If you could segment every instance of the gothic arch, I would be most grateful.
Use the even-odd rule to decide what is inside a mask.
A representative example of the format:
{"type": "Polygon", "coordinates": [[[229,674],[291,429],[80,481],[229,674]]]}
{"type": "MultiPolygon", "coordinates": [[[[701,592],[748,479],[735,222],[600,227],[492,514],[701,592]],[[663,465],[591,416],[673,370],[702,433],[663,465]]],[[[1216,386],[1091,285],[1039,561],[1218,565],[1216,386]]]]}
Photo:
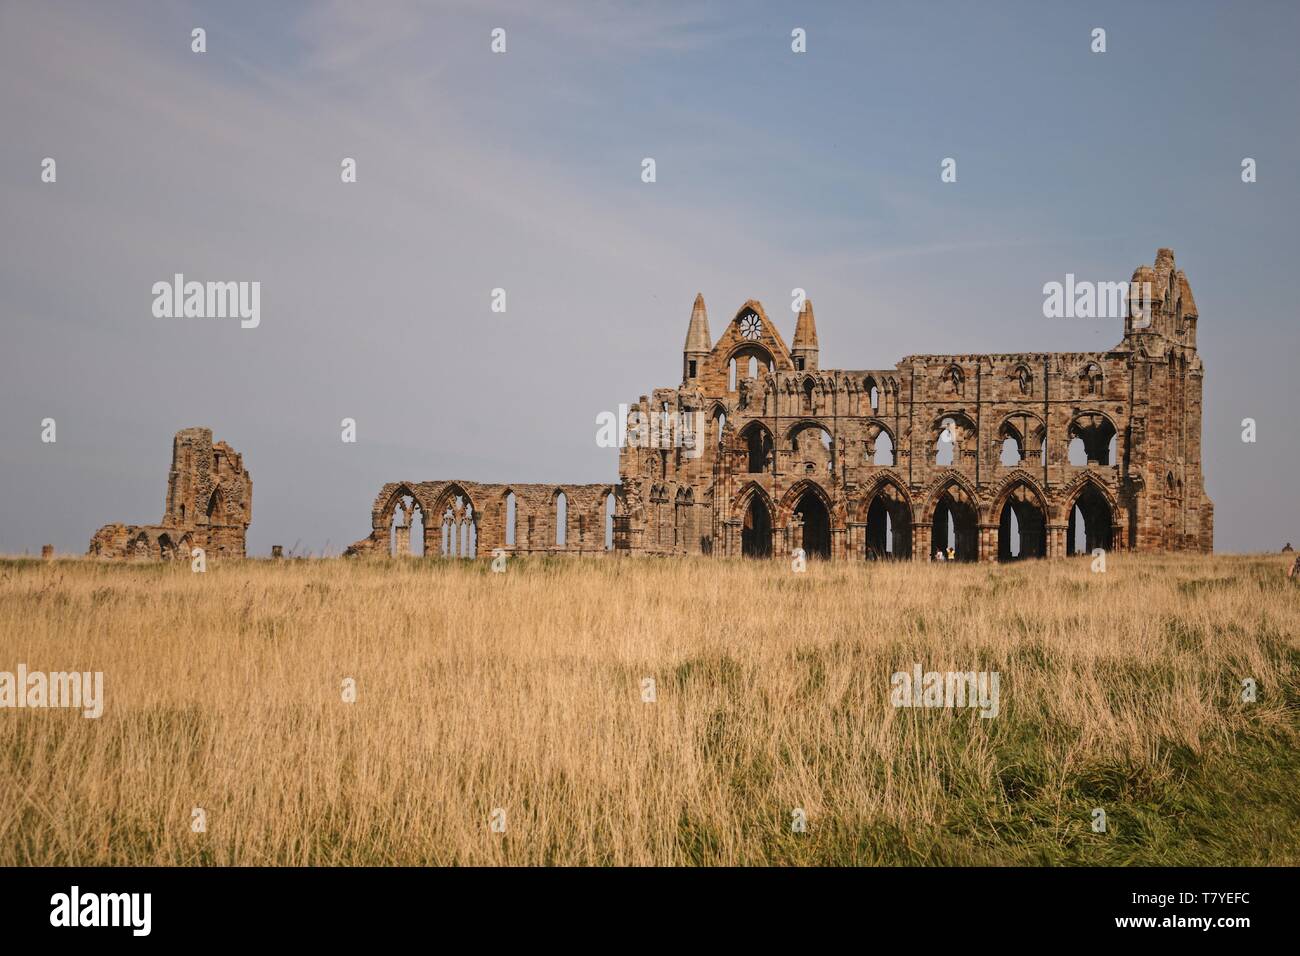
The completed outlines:
{"type": "Polygon", "coordinates": [[[775,459],[775,442],[770,429],[762,421],[755,419],[748,422],[738,433],[736,437],[737,449],[746,452],[746,473],[751,474],[767,473],[771,471],[771,466],[775,459]]]}
{"type": "Polygon", "coordinates": [[[786,428],[783,437],[787,447],[792,443],[795,436],[800,432],[809,428],[816,428],[829,434],[831,430],[827,425],[815,416],[802,416],[786,428]]]}
{"type": "Polygon", "coordinates": [[[967,454],[973,449],[978,447],[977,430],[972,420],[964,412],[958,411],[941,412],[933,421],[928,432],[928,443],[926,447],[926,465],[942,468],[958,468],[967,454]],[[948,430],[945,423],[952,420],[953,426],[950,448],[951,452],[951,460],[940,463],[939,458],[948,430]]]}
{"type": "Polygon", "coordinates": [[[842,528],[844,523],[845,509],[842,504],[837,504],[819,482],[812,479],[805,478],[797,481],[786,491],[777,510],[778,523],[782,526],[788,524],[796,506],[805,493],[811,492],[817,496],[825,507],[833,527],[842,528]]]}
{"type": "Polygon", "coordinates": [[[1101,397],[1104,393],[1105,374],[1100,362],[1090,359],[1081,363],[1076,370],[1075,378],[1079,383],[1081,393],[1101,397]]]}
{"type": "Polygon", "coordinates": [[[170,536],[166,531],[158,535],[157,542],[159,550],[159,556],[164,560],[174,560],[177,556],[177,549],[170,536]]]}
{"type": "Polygon", "coordinates": [[[922,512],[919,517],[922,522],[928,522],[933,519],[935,509],[943,495],[954,489],[967,499],[972,507],[977,509],[979,500],[972,483],[961,473],[954,470],[946,470],[929,484],[922,496],[922,512]]]}
{"type": "Polygon", "coordinates": [[[882,465],[882,472],[872,478],[858,498],[857,505],[851,509],[856,521],[866,520],[867,513],[874,498],[888,486],[892,486],[906,504],[910,515],[913,510],[913,499],[908,491],[906,482],[900,473],[893,469],[882,465]]]}
{"type": "Polygon", "coordinates": [[[502,533],[501,546],[508,548],[517,548],[519,544],[519,523],[522,499],[512,486],[507,485],[500,491],[497,504],[500,509],[502,533]],[[513,504],[513,515],[511,512],[513,504]]]}
{"type": "Polygon", "coordinates": [[[1015,383],[1021,395],[1028,397],[1032,396],[1034,387],[1034,376],[1032,368],[1025,362],[1016,362],[1008,372],[1008,378],[1015,383]]]}
{"type": "Polygon", "coordinates": [[[227,522],[227,511],[224,496],[219,485],[212,490],[205,508],[206,519],[209,526],[224,526],[227,522]]]}
{"type": "MultiPolygon", "coordinates": [[[[435,527],[441,537],[439,553],[446,557],[475,557],[477,552],[478,525],[481,518],[480,502],[475,501],[467,489],[458,482],[449,482],[442,487],[434,500],[433,508],[423,512],[422,517],[425,523],[426,542],[435,527]]],[[[516,494],[516,521],[520,498],[516,494]]]]}
{"type": "Polygon", "coordinates": [[[999,489],[988,512],[984,517],[986,523],[994,523],[998,525],[997,558],[1001,561],[1047,557],[1047,540],[1048,508],[1045,495],[1031,476],[1022,471],[1016,471],[999,489]],[[1015,527],[1016,547],[1012,543],[1013,521],[1015,527]]]}
{"type": "Polygon", "coordinates": [[[833,531],[844,528],[844,510],[842,506],[837,507],[823,487],[815,481],[806,479],[797,482],[786,492],[779,509],[778,527],[788,529],[790,547],[801,547],[808,558],[830,559],[832,555],[833,531]]]}
{"type": "Polygon", "coordinates": [[[873,445],[882,433],[888,435],[896,454],[898,449],[898,440],[893,428],[883,419],[876,417],[866,417],[860,419],[860,423],[865,429],[868,436],[868,441],[873,445]]]}
{"type": "Polygon", "coordinates": [[[751,481],[744,486],[734,499],[732,505],[732,517],[741,525],[739,542],[741,557],[770,558],[774,545],[773,536],[775,510],[770,498],[761,486],[751,481]]]}
{"type": "Polygon", "coordinates": [[[748,376],[748,367],[742,365],[742,360],[752,356],[758,359],[757,375],[753,378],[760,382],[775,366],[775,356],[768,347],[755,340],[741,340],[729,350],[723,362],[723,366],[727,367],[732,360],[737,361],[737,381],[748,376]]]}
{"type": "Polygon", "coordinates": [[[1018,485],[1025,485],[1036,499],[1045,517],[1050,514],[1047,497],[1035,477],[1026,470],[1017,468],[1005,477],[998,485],[987,512],[982,517],[987,524],[996,520],[1009,495],[1013,493],[1018,485]]]}
{"type": "Polygon", "coordinates": [[[422,510],[424,514],[431,514],[427,502],[423,494],[416,491],[420,486],[415,483],[405,482],[387,483],[381,490],[372,509],[373,527],[382,530],[386,533],[392,519],[393,513],[402,497],[411,497],[422,510]]]}
{"type": "Polygon", "coordinates": [[[955,362],[949,364],[945,369],[942,375],[942,379],[954,395],[960,397],[964,396],[965,377],[965,373],[959,365],[955,362]]]}
{"type": "Polygon", "coordinates": [[[1015,410],[1005,415],[998,426],[996,434],[996,447],[989,450],[997,456],[997,463],[1005,465],[1001,457],[1007,440],[1014,440],[1021,463],[1040,460],[1047,431],[1043,421],[1036,413],[1025,410],[1015,410]]]}
{"type": "MultiPolygon", "coordinates": [[[[883,388],[873,375],[866,375],[862,381],[861,392],[866,399],[866,405],[870,410],[870,414],[880,414],[883,403],[883,388]]],[[[865,413],[861,408],[859,413],[865,413]]]]}
{"type": "Polygon", "coordinates": [[[938,482],[933,484],[934,490],[925,503],[924,523],[930,526],[931,547],[940,551],[952,546],[955,560],[974,561],[978,559],[979,547],[979,514],[978,499],[968,481],[957,472],[949,472],[938,482]],[[949,533],[950,523],[952,530],[951,540],[949,533]]]}
{"type": "Polygon", "coordinates": [[[766,490],[757,481],[747,481],[733,498],[730,511],[732,519],[738,520],[742,519],[751,499],[756,495],[760,497],[763,505],[775,521],[777,510],[766,490]]]}
{"type": "MultiPolygon", "coordinates": [[[[913,531],[912,522],[912,502],[902,478],[891,472],[873,483],[857,505],[858,521],[865,525],[861,553],[869,559],[905,559],[911,556],[913,531]]],[[[854,542],[855,549],[859,546],[854,542]]]]}
{"type": "MultiPolygon", "coordinates": [[[[1065,438],[1067,450],[1076,438],[1082,442],[1086,459],[1104,464],[1117,464],[1109,460],[1111,440],[1118,436],[1119,430],[1111,417],[1103,411],[1090,409],[1080,409],[1073,414],[1067,429],[1065,438]]],[[[1121,450],[1117,444],[1115,458],[1119,457],[1121,450]]]]}
{"type": "Polygon", "coordinates": [[[1104,483],[1091,474],[1086,474],[1069,486],[1064,496],[1065,503],[1062,518],[1066,526],[1066,555],[1079,554],[1076,539],[1076,507],[1083,518],[1085,527],[1084,553],[1090,552],[1097,547],[1110,551],[1114,543],[1114,530],[1121,520],[1118,504],[1114,496],[1104,483]]]}

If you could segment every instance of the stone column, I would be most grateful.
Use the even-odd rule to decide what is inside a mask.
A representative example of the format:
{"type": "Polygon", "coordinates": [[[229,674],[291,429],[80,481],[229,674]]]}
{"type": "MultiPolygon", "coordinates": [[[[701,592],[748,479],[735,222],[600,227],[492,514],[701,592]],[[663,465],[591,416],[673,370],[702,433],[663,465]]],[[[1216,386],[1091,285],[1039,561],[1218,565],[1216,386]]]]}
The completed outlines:
{"type": "MultiPolygon", "coordinates": [[[[848,533],[846,542],[847,556],[852,559],[865,560],[869,544],[866,538],[866,522],[848,522],[848,533]]],[[[877,557],[883,558],[884,554],[877,557]]]]}
{"type": "Polygon", "coordinates": [[[978,559],[983,562],[991,561],[996,562],[998,558],[998,537],[999,525],[981,524],[979,528],[979,542],[978,559]]]}

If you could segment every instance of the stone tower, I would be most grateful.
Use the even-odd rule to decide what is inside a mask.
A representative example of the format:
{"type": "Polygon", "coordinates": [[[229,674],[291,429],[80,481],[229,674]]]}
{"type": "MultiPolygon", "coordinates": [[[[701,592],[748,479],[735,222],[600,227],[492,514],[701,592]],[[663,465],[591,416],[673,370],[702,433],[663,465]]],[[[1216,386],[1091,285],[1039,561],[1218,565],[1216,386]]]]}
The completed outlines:
{"type": "Polygon", "coordinates": [[[199,547],[212,557],[244,557],[246,532],[252,517],[252,482],[239,454],[224,442],[213,442],[211,428],[195,427],[179,430],[174,437],[164,516],[158,525],[147,526],[105,525],[91,539],[89,554],[115,558],[189,558],[192,547],[199,547]]]}

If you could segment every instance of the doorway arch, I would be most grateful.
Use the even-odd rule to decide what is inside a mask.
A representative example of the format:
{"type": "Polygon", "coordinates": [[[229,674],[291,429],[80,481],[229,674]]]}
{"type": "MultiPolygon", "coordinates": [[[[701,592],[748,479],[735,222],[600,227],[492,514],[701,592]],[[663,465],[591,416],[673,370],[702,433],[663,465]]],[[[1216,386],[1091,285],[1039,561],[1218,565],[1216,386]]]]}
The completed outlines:
{"type": "Polygon", "coordinates": [[[772,517],[770,508],[761,492],[753,491],[745,507],[741,533],[741,552],[744,557],[757,558],[769,558],[772,554],[772,517]]]}
{"type": "Polygon", "coordinates": [[[1028,558],[1041,558],[1047,555],[1046,526],[1046,511],[1041,496],[1025,480],[1017,480],[1002,497],[1002,503],[997,512],[999,522],[997,555],[999,561],[1010,561],[1028,558]]]}

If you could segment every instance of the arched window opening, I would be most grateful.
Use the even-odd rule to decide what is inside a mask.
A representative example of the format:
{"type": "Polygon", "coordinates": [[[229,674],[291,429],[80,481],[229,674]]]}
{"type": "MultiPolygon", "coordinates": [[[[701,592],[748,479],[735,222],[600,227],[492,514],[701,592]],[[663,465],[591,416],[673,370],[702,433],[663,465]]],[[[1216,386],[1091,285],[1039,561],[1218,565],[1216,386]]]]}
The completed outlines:
{"type": "Polygon", "coordinates": [[[801,545],[807,557],[814,558],[829,559],[831,554],[831,534],[829,513],[825,504],[817,493],[810,489],[800,495],[793,512],[794,521],[801,537],[801,545]]]}
{"type": "Polygon", "coordinates": [[[945,430],[940,434],[935,446],[935,466],[948,467],[953,464],[955,442],[950,438],[951,431],[945,430]]]}
{"type": "Polygon", "coordinates": [[[728,380],[728,391],[734,392],[737,388],[737,370],[736,361],[733,357],[729,362],[728,369],[729,369],[728,380]]]}
{"type": "Polygon", "coordinates": [[[893,466],[895,462],[894,448],[892,439],[888,433],[882,431],[876,440],[873,464],[878,465],[893,466]]]}
{"type": "Polygon", "coordinates": [[[606,494],[604,513],[604,541],[606,550],[613,550],[614,546],[614,520],[616,512],[616,502],[615,495],[611,492],[606,494]]]}
{"type": "MultiPolygon", "coordinates": [[[[464,495],[458,494],[449,500],[442,513],[440,524],[440,554],[447,558],[468,558],[476,555],[477,541],[477,525],[476,516],[472,505],[464,495]]],[[[507,536],[511,532],[507,524],[507,536]]]]}
{"type": "Polygon", "coordinates": [[[770,434],[762,425],[753,421],[742,433],[742,437],[747,453],[747,472],[753,474],[762,473],[768,470],[772,459],[772,442],[770,434]]]}
{"type": "Polygon", "coordinates": [[[455,515],[452,505],[448,505],[443,512],[440,530],[440,555],[445,558],[454,556],[453,539],[454,530],[456,526],[455,515]]]}
{"type": "Polygon", "coordinates": [[[797,427],[789,434],[791,463],[791,471],[812,475],[827,473],[833,469],[833,446],[830,433],[824,429],[813,424],[805,424],[797,427]]]}
{"type": "Polygon", "coordinates": [[[1070,465],[1077,467],[1086,467],[1087,461],[1083,439],[1076,437],[1069,442],[1067,453],[1067,459],[1070,465]]]}
{"type": "Polygon", "coordinates": [[[911,554],[911,521],[910,512],[902,493],[890,482],[882,488],[872,500],[867,512],[866,525],[867,559],[908,559],[911,554]]]}
{"type": "Polygon", "coordinates": [[[517,505],[516,497],[513,492],[509,492],[506,497],[505,508],[506,515],[505,536],[506,547],[511,548],[516,547],[517,505]]]}
{"type": "Polygon", "coordinates": [[[567,496],[562,491],[555,494],[554,504],[555,544],[559,547],[565,547],[567,540],[567,521],[568,517],[567,496]]]}
{"type": "Polygon", "coordinates": [[[955,561],[976,561],[978,557],[978,527],[975,507],[967,494],[958,487],[950,487],[943,494],[936,505],[931,526],[932,549],[946,551],[952,549],[955,561]]]}
{"type": "Polygon", "coordinates": [[[1045,515],[1037,497],[1028,487],[1022,484],[1015,488],[1007,497],[999,516],[998,547],[998,560],[1003,561],[1045,557],[1047,540],[1045,515]]]}
{"type": "Polygon", "coordinates": [[[390,555],[395,557],[416,556],[424,556],[424,514],[418,503],[411,495],[403,495],[394,503],[390,519],[390,555]]]}
{"type": "Polygon", "coordinates": [[[1103,390],[1103,376],[1100,367],[1094,363],[1090,363],[1080,372],[1082,391],[1091,396],[1100,395],[1103,390]]]}
{"type": "Polygon", "coordinates": [[[460,558],[476,558],[477,536],[477,529],[472,505],[466,503],[461,523],[460,544],[460,558]]]}
{"type": "Polygon", "coordinates": [[[1095,549],[1099,548],[1109,551],[1112,545],[1112,529],[1113,515],[1109,503],[1101,492],[1093,484],[1088,484],[1080,493],[1071,509],[1067,530],[1067,554],[1089,554],[1095,549]]]}
{"type": "Polygon", "coordinates": [[[1117,446],[1113,441],[1116,436],[1116,429],[1106,417],[1096,413],[1081,414],[1071,423],[1069,431],[1070,443],[1069,464],[1076,466],[1085,466],[1091,464],[1100,464],[1111,465],[1115,464],[1115,453],[1117,446]],[[1075,449],[1077,441],[1081,444],[1081,451],[1077,455],[1075,449]]]}
{"type": "Polygon", "coordinates": [[[207,522],[211,526],[225,525],[225,511],[224,506],[219,489],[215,489],[209,499],[206,511],[207,522]]]}
{"type": "Polygon", "coordinates": [[[1005,466],[1012,467],[1021,463],[1023,457],[1018,439],[1008,436],[1003,442],[1001,450],[1000,463],[1005,466]]]}
{"type": "Polygon", "coordinates": [[[754,558],[769,558],[772,552],[772,531],[771,516],[767,507],[758,493],[751,495],[744,517],[741,535],[742,556],[754,558]]]}

